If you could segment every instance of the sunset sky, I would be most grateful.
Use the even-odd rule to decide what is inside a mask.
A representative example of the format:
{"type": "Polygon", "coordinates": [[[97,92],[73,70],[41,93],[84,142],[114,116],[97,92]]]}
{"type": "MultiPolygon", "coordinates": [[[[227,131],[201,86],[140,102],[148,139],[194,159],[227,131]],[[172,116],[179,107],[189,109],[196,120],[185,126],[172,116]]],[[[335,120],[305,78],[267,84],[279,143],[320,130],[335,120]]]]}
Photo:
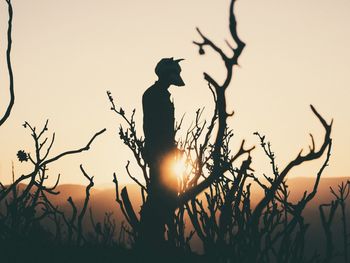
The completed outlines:
{"type": "MultiPolygon", "coordinates": [[[[199,56],[198,49],[191,41],[200,39],[195,29],[197,25],[204,34],[229,53],[225,39],[232,43],[228,28],[229,0],[155,0],[143,1],[99,0],[13,0],[14,15],[12,56],[15,82],[16,102],[9,120],[0,128],[0,182],[9,183],[11,176],[11,161],[14,161],[16,176],[30,171],[30,165],[18,162],[16,152],[21,149],[33,153],[33,145],[29,131],[21,127],[25,120],[40,128],[49,118],[49,134],[56,131],[56,142],[52,154],[84,146],[95,132],[107,127],[107,132],[94,142],[89,152],[63,158],[50,168],[50,176],[54,179],[59,172],[62,176],[61,183],[86,183],[79,170],[81,162],[94,179],[97,185],[112,186],[112,175],[115,171],[122,182],[129,182],[124,167],[128,159],[135,166],[132,155],[119,139],[118,128],[123,121],[111,112],[106,90],[111,91],[118,106],[123,106],[128,114],[135,107],[139,133],[142,133],[142,94],[157,79],[153,68],[162,57],[186,58],[182,63],[182,76],[187,86],[181,88],[171,87],[177,119],[186,113],[184,128],[189,126],[197,108],[205,107],[205,117],[209,118],[213,104],[210,93],[203,78],[202,71],[210,72],[220,83],[225,73],[223,64],[219,57],[208,49],[205,56],[199,56]]],[[[228,120],[235,133],[233,148],[237,148],[244,137],[249,145],[260,145],[253,132],[258,131],[266,136],[271,142],[281,168],[303,148],[307,150],[310,143],[309,132],[314,133],[318,148],[324,135],[321,125],[311,112],[308,104],[313,104],[328,121],[334,118],[332,155],[330,165],[325,171],[325,176],[350,176],[349,150],[350,146],[350,0],[267,0],[238,0],[236,7],[239,36],[247,45],[239,61],[240,67],[235,68],[235,76],[227,93],[228,111],[234,110],[236,115],[228,120]]],[[[9,99],[5,54],[5,38],[7,19],[7,7],[5,1],[0,0],[0,111],[4,111],[9,99]]],[[[259,175],[270,172],[268,160],[258,146],[253,153],[254,161],[253,166],[259,175]]],[[[294,171],[293,176],[314,176],[321,162],[314,162],[294,171]]]]}

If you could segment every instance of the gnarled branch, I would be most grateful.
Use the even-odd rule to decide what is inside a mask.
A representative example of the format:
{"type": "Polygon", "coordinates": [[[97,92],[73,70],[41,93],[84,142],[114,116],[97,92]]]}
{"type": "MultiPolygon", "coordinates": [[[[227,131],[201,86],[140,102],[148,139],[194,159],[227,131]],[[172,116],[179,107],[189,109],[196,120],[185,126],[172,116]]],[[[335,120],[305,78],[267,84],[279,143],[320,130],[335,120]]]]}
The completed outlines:
{"type": "Polygon", "coordinates": [[[6,56],[7,66],[9,77],[9,82],[10,100],[6,110],[4,114],[0,119],[0,125],[1,127],[8,118],[9,117],[14,104],[15,99],[14,86],[14,80],[12,67],[11,60],[12,37],[12,30],[13,10],[11,0],[6,0],[6,2],[8,6],[8,13],[9,17],[8,21],[7,38],[7,45],[6,56]]]}

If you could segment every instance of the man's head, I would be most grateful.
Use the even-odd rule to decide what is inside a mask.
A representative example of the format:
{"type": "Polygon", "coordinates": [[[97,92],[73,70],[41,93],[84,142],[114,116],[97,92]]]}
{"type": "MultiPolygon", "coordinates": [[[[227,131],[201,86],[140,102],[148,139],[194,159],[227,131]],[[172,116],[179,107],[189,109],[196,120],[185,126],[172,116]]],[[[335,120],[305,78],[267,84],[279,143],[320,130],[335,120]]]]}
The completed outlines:
{"type": "Polygon", "coordinates": [[[162,58],[158,63],[155,69],[155,73],[156,73],[160,81],[164,81],[170,85],[180,86],[184,86],[185,84],[180,75],[181,69],[179,62],[183,60],[184,59],[179,59],[175,60],[172,58],[162,58]]]}

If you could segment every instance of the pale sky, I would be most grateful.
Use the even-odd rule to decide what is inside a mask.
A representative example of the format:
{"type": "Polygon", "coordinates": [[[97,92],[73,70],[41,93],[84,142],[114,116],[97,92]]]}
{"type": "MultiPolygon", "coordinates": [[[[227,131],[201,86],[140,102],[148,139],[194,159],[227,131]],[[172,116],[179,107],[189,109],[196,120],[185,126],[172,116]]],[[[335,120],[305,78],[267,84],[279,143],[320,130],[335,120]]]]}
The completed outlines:
{"type": "MultiPolygon", "coordinates": [[[[115,171],[123,183],[128,181],[124,168],[128,158],[136,165],[131,154],[119,139],[118,128],[122,120],[109,110],[110,106],[106,96],[106,90],[111,90],[118,106],[123,106],[128,112],[135,107],[140,134],[142,131],[142,117],[141,98],[143,93],[156,79],[153,68],[162,57],[186,58],[181,65],[183,78],[187,85],[183,88],[171,88],[178,118],[186,112],[185,127],[189,125],[196,109],[205,106],[206,116],[210,116],[212,106],[211,95],[202,77],[203,70],[212,74],[219,82],[224,76],[224,68],[220,58],[208,50],[205,56],[199,56],[197,47],[192,44],[192,40],[200,40],[195,29],[196,25],[211,39],[227,51],[224,40],[229,39],[228,20],[229,0],[157,0],[143,1],[99,0],[13,0],[14,15],[13,30],[13,50],[12,54],[15,82],[16,102],[9,120],[0,128],[0,181],[9,183],[12,159],[15,165],[16,174],[29,171],[30,165],[17,162],[16,153],[20,148],[33,153],[33,146],[29,132],[21,126],[25,120],[36,126],[42,126],[48,117],[50,132],[55,131],[57,140],[52,154],[84,146],[95,132],[107,127],[107,132],[96,140],[89,152],[59,160],[49,171],[53,178],[61,172],[61,183],[85,183],[79,169],[80,162],[94,176],[97,185],[111,185],[112,175],[115,171]]],[[[247,45],[240,59],[240,68],[236,68],[234,79],[227,93],[228,111],[235,110],[235,116],[228,121],[235,133],[233,148],[237,147],[243,137],[247,140],[247,145],[258,145],[258,140],[253,134],[256,130],[266,135],[271,142],[281,168],[303,148],[307,150],[310,142],[309,132],[314,133],[318,147],[324,134],[321,126],[310,110],[309,104],[313,104],[328,121],[334,117],[333,137],[334,141],[330,165],[325,172],[325,176],[350,176],[349,152],[350,116],[350,0],[239,0],[236,9],[240,37],[247,45]]],[[[8,88],[5,61],[5,29],[7,21],[6,1],[1,0],[0,7],[1,48],[0,71],[0,111],[4,110],[8,102],[8,88]]],[[[269,172],[267,159],[258,146],[253,155],[257,175],[269,172]]],[[[292,176],[314,176],[320,162],[315,162],[295,171],[292,176]]]]}

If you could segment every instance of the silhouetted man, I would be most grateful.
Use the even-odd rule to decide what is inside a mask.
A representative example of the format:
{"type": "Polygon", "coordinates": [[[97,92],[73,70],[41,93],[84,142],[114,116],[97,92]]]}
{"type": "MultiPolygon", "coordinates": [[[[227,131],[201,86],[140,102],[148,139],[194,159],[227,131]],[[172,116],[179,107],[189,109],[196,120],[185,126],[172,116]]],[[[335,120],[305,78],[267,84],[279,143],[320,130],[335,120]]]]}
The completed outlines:
{"type": "Polygon", "coordinates": [[[174,202],[177,196],[177,179],[171,172],[171,163],[175,158],[177,150],[175,142],[175,135],[174,124],[175,120],[174,113],[174,106],[170,99],[170,94],[168,89],[171,85],[180,86],[185,85],[180,75],[181,70],[179,63],[182,59],[175,60],[172,58],[163,58],[158,63],[155,69],[158,79],[151,87],[146,90],[143,96],[143,126],[145,137],[145,148],[144,157],[150,169],[150,186],[147,200],[141,212],[142,235],[145,243],[151,238],[153,243],[162,243],[164,240],[165,222],[169,226],[172,216],[174,202]]]}
{"type": "Polygon", "coordinates": [[[180,75],[181,70],[179,63],[182,59],[175,60],[172,58],[164,58],[159,61],[155,69],[158,79],[151,87],[147,89],[143,96],[143,114],[144,112],[143,126],[145,137],[145,158],[149,165],[151,178],[151,187],[161,187],[170,188],[175,187],[171,181],[170,175],[165,173],[170,171],[169,167],[162,167],[164,166],[168,166],[171,164],[166,159],[172,159],[176,153],[174,121],[175,123],[174,110],[174,106],[170,99],[170,94],[168,89],[171,85],[180,86],[184,86],[185,84],[180,75]]]}

